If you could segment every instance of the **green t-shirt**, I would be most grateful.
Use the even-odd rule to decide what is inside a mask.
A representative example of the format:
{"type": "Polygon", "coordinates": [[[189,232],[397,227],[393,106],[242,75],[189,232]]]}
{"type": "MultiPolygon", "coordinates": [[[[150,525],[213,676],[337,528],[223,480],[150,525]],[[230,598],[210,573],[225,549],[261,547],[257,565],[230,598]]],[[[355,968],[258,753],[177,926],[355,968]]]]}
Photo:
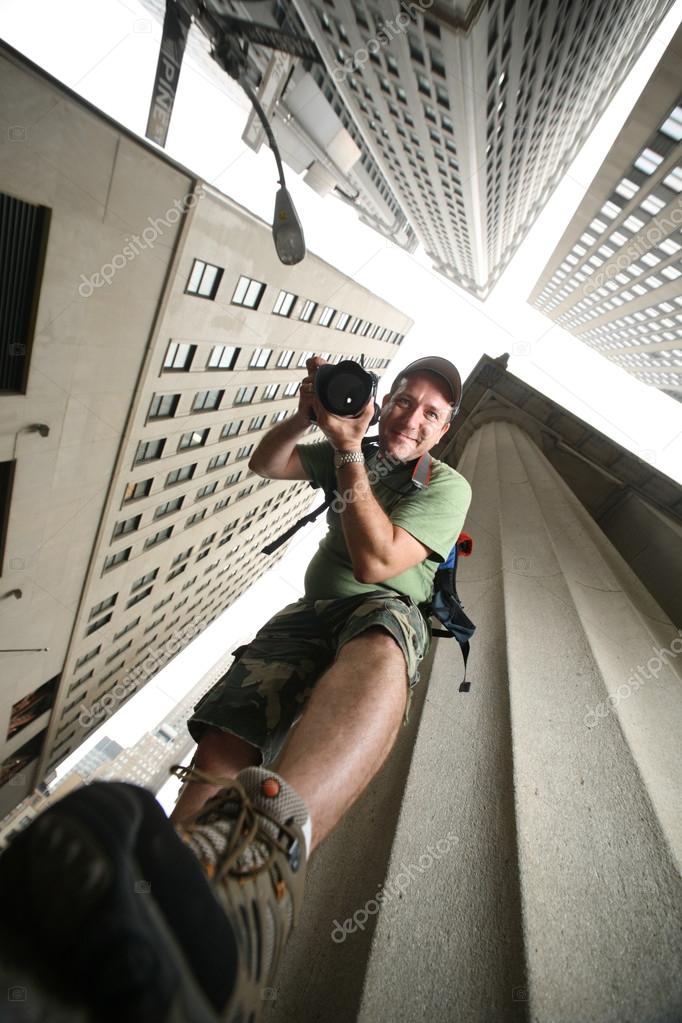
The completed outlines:
{"type": "Polygon", "coordinates": [[[333,465],[333,449],[327,440],[313,444],[297,445],[297,452],[314,488],[322,487],[326,494],[337,493],[327,513],[328,530],[308,567],[305,577],[305,594],[310,599],[335,599],[384,588],[410,596],[417,604],[428,600],[432,594],[433,578],[438,565],[447,557],[462,529],[471,498],[471,487],[465,478],[445,463],[433,459],[429,486],[403,495],[392,487],[403,485],[410,479],[414,463],[394,467],[386,477],[375,478],[389,467],[375,453],[366,463],[373,494],[392,522],[404,529],[433,551],[424,561],[381,583],[363,584],[354,577],[351,560],[343,532],[340,513],[344,503],[333,465]]]}

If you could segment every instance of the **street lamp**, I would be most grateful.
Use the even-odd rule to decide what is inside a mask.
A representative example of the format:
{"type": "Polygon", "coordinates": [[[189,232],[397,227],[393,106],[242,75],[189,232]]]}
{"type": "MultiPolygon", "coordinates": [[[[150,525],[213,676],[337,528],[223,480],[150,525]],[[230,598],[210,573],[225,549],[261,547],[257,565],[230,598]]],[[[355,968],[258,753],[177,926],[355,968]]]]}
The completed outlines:
{"type": "Polygon", "coordinates": [[[311,40],[271,27],[236,18],[227,11],[220,0],[166,0],[162,41],[146,133],[147,137],[163,147],[166,140],[189,28],[193,20],[212,43],[211,55],[230,76],[238,82],[249,98],[262,124],[277,163],[280,187],[276,195],[272,231],[278,258],[286,265],[294,265],[302,261],[306,253],[303,231],[291,197],[286,187],[281,157],[269,122],[246,76],[246,54],[249,41],[294,55],[308,62],[322,62],[317,48],[311,40]]]}

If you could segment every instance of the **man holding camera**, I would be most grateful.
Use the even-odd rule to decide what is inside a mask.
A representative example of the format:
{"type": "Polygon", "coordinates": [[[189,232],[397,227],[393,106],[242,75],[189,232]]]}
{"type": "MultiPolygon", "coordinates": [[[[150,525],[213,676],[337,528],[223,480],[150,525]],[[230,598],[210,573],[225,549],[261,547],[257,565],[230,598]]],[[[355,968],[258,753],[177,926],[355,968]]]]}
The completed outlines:
{"type": "Polygon", "coordinates": [[[19,836],[2,859],[0,899],[11,915],[58,936],[68,974],[76,942],[91,1002],[99,1011],[137,1020],[257,1020],[301,907],[307,859],[377,773],[392,749],[430,642],[429,626],[418,606],[430,599],[436,567],[446,558],[461,531],[472,493],[468,483],[452,468],[426,455],[449,429],[462,394],[458,370],[444,358],[419,359],[401,372],[381,404],[377,449],[370,454],[361,443],[374,414],[373,396],[357,416],[332,415],[321,402],[314,382],[321,358],[309,359],[296,414],[269,430],[252,456],[249,466],[263,477],[306,481],[337,495],[328,512],[328,530],[305,574],[305,596],[267,621],[213,689],[198,704],[188,726],[199,745],[191,768],[175,768],[185,783],[169,823],[150,792],[122,783],[96,783],[70,794],[19,836]],[[135,964],[113,972],[106,964],[107,934],[118,955],[131,954],[135,964]],[[300,445],[313,413],[325,441],[300,445]],[[39,905],[33,914],[24,912],[26,889],[40,889],[39,905]],[[146,899],[130,895],[134,877],[148,885],[146,899]],[[51,855],[39,855],[46,841],[51,855]]]}
{"type": "MultiPolygon", "coordinates": [[[[288,888],[287,902],[295,918],[299,909],[306,860],[375,776],[392,748],[402,720],[406,722],[412,689],[419,679],[418,666],[430,646],[430,631],[418,605],[430,599],[436,567],[446,558],[462,528],[471,497],[470,484],[452,468],[433,459],[427,487],[411,487],[411,478],[423,457],[446,434],[461,399],[460,373],[445,358],[423,358],[404,369],[383,400],[378,426],[379,450],[366,460],[361,444],[374,413],[373,398],[356,418],[330,414],[316,395],[315,374],[325,360],[309,358],[296,414],[267,432],[248,463],[257,474],[274,479],[306,480],[337,496],[327,515],[329,529],[305,574],[305,597],[284,609],[265,625],[219,683],[201,700],[187,726],[199,743],[192,770],[180,772],[186,783],[171,818],[201,856],[195,836],[202,826],[204,804],[224,787],[226,778],[237,778],[258,819],[290,825],[290,834],[280,832],[273,870],[288,888]],[[316,444],[299,444],[310,425],[312,411],[325,440],[316,444]],[[294,847],[297,871],[287,867],[294,847]]],[[[225,845],[234,831],[223,821],[225,845]]],[[[224,854],[221,850],[209,853],[218,863],[224,854]]],[[[282,944],[291,929],[285,925],[282,944]]]]}

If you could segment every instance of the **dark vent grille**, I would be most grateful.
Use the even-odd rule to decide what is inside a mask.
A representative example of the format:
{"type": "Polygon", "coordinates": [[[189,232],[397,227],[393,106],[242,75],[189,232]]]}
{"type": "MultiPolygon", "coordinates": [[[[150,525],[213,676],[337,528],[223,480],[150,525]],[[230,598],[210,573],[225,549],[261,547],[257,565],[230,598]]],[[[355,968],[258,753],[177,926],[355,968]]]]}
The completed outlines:
{"type": "Polygon", "coordinates": [[[48,208],[26,203],[0,192],[0,391],[25,392],[29,350],[32,339],[49,214],[48,208]]]}

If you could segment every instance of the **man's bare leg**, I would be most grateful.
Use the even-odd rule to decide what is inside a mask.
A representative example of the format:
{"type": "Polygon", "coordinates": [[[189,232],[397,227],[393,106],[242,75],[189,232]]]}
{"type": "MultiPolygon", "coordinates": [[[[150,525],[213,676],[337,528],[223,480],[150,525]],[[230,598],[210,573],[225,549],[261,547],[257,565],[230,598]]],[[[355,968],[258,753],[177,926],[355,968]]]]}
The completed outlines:
{"type": "Polygon", "coordinates": [[[395,741],[404,712],[407,695],[407,673],[404,655],[396,641],[383,629],[376,627],[368,630],[342,647],[335,662],[318,680],[299,723],[291,735],[277,766],[277,772],[295,789],[305,802],[312,819],[312,848],[316,847],[334,827],[382,766],[395,741]]]}
{"type": "MultiPolygon", "coordinates": [[[[193,766],[209,774],[232,778],[243,768],[259,764],[261,760],[261,753],[256,747],[237,736],[215,727],[209,727],[198,744],[193,766]]],[[[210,797],[217,793],[222,787],[194,781],[189,781],[184,786],[169,818],[176,824],[188,819],[196,813],[210,797]]]]}

